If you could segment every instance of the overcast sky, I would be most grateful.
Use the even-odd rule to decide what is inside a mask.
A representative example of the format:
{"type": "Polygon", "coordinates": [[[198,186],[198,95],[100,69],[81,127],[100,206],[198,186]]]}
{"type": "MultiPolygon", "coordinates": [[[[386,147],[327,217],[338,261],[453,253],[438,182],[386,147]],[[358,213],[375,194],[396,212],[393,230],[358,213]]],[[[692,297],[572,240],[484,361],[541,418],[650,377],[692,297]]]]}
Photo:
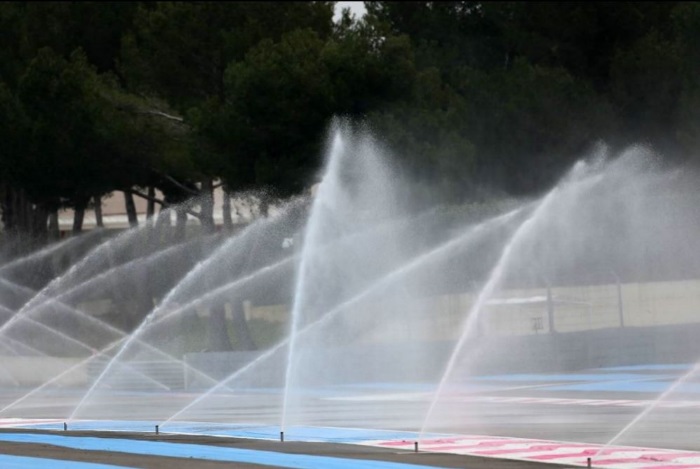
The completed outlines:
{"type": "Polygon", "coordinates": [[[362,17],[366,11],[363,1],[337,1],[335,8],[334,21],[337,21],[340,17],[343,8],[350,8],[351,13],[355,14],[358,18],[362,17]]]}

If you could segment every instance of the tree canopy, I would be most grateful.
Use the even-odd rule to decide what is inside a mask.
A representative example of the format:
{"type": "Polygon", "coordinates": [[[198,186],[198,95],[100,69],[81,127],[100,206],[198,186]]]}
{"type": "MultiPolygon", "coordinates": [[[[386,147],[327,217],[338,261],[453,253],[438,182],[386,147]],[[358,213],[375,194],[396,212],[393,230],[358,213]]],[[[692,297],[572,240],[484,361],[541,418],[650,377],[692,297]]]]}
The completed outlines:
{"type": "MultiPolygon", "coordinates": [[[[44,234],[48,214],[62,207],[86,208],[89,201],[118,190],[140,194],[157,187],[171,204],[197,193],[209,193],[218,179],[228,191],[261,189],[284,197],[309,188],[320,165],[325,133],[334,115],[371,127],[395,154],[396,162],[415,184],[413,201],[419,205],[441,200],[458,205],[492,192],[529,195],[546,189],[580,156],[600,141],[616,146],[642,142],[675,159],[692,158],[700,136],[698,27],[700,23],[700,4],[693,2],[366,2],[367,14],[361,19],[346,14],[334,23],[335,2],[5,2],[0,4],[0,180],[4,228],[44,234]]],[[[207,219],[206,201],[198,214],[207,219]]]]}

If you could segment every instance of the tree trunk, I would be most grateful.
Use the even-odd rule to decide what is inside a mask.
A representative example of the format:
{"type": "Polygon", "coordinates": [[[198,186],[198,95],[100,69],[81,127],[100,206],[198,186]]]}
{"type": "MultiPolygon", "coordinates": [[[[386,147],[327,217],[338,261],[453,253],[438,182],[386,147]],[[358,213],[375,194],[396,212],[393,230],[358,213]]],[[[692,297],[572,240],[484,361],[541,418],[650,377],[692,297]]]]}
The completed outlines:
{"type": "Polygon", "coordinates": [[[255,343],[252,338],[245,315],[243,304],[241,301],[234,300],[231,304],[232,310],[232,322],[237,339],[237,342],[241,350],[256,350],[257,348],[255,343]]]}
{"type": "Polygon", "coordinates": [[[131,228],[138,226],[138,219],[134,199],[132,194],[128,191],[124,191],[125,207],[129,224],[131,228]]]}
{"type": "Polygon", "coordinates": [[[176,242],[185,241],[186,237],[187,215],[186,208],[181,205],[176,207],[176,224],[174,236],[176,242]]]}
{"type": "Polygon", "coordinates": [[[159,209],[158,217],[156,219],[156,226],[158,227],[171,226],[171,211],[166,207],[164,206],[159,209]]]}
{"type": "Polygon", "coordinates": [[[232,217],[231,202],[231,198],[230,194],[228,190],[223,190],[223,202],[222,207],[223,215],[222,213],[223,219],[223,224],[226,231],[232,231],[233,227],[232,217]]]}
{"type": "Polygon", "coordinates": [[[30,233],[34,235],[34,207],[28,199],[24,190],[22,190],[22,203],[24,222],[25,230],[30,233]]]}
{"type": "Polygon", "coordinates": [[[213,214],[214,203],[213,196],[213,180],[210,178],[203,178],[201,190],[202,195],[201,202],[201,209],[200,220],[204,233],[213,233],[215,228],[213,214]]]}
{"type": "Polygon", "coordinates": [[[7,229],[20,233],[28,234],[32,233],[32,225],[31,208],[27,202],[23,189],[8,188],[7,206],[8,210],[7,211],[8,218],[6,224],[7,229]]]}
{"type": "Polygon", "coordinates": [[[24,196],[24,191],[20,189],[16,193],[14,201],[14,211],[16,218],[17,224],[17,228],[21,231],[26,233],[29,232],[28,226],[26,200],[24,196]]]}
{"type": "Polygon", "coordinates": [[[225,308],[223,303],[217,303],[210,308],[210,315],[208,323],[208,349],[211,351],[231,351],[233,349],[228,332],[225,313],[225,308]]]}
{"type": "MultiPolygon", "coordinates": [[[[49,233],[48,228],[48,222],[50,214],[58,204],[47,202],[36,204],[31,203],[27,197],[23,189],[17,189],[8,185],[3,185],[0,190],[0,204],[2,212],[2,220],[5,232],[12,232],[26,236],[30,236],[33,240],[41,243],[46,242],[49,233]]],[[[57,218],[56,214],[56,230],[58,229],[57,218]]],[[[31,247],[29,242],[26,246],[31,247]]]]}
{"type": "Polygon", "coordinates": [[[10,196],[11,192],[9,187],[6,185],[2,185],[2,215],[3,231],[7,232],[12,230],[12,224],[11,201],[10,196]]]}
{"type": "Polygon", "coordinates": [[[72,234],[75,235],[80,234],[82,231],[84,216],[85,209],[76,207],[74,211],[74,219],[72,229],[72,234]]]}
{"type": "MultiPolygon", "coordinates": [[[[127,299],[119,285],[121,274],[119,275],[109,275],[106,277],[108,290],[107,297],[109,297],[113,306],[112,324],[126,332],[132,331],[131,316],[129,313],[130,309],[127,299]]],[[[115,261],[113,249],[111,245],[107,245],[106,254],[106,258],[109,268],[113,268],[117,265],[115,261]]]]}
{"type": "Polygon", "coordinates": [[[42,244],[46,242],[48,238],[48,224],[49,212],[44,205],[38,205],[34,207],[32,215],[32,231],[36,239],[39,240],[42,244]]]}
{"type": "Polygon", "coordinates": [[[2,219],[5,232],[14,232],[19,231],[18,215],[17,210],[17,191],[13,188],[9,186],[4,186],[2,205],[2,219]]]}
{"type": "Polygon", "coordinates": [[[149,266],[145,265],[141,265],[140,267],[133,270],[132,275],[133,282],[131,285],[131,292],[134,297],[131,313],[131,320],[134,327],[141,323],[153,308],[153,294],[151,288],[153,282],[149,281],[149,266]]]}
{"type": "Polygon", "coordinates": [[[269,213],[270,201],[267,195],[263,195],[260,202],[260,213],[262,217],[267,218],[269,213]]]}
{"type": "Polygon", "coordinates": [[[147,203],[147,219],[150,219],[149,220],[154,217],[155,211],[155,187],[149,185],[148,190],[148,198],[149,196],[147,203]]]}
{"type": "Polygon", "coordinates": [[[72,234],[75,235],[79,234],[82,232],[84,217],[88,199],[81,199],[76,202],[76,205],[74,211],[74,218],[72,230],[72,234]]]}
{"type": "Polygon", "coordinates": [[[102,228],[104,227],[101,202],[101,197],[97,195],[93,197],[94,205],[94,209],[96,222],[96,226],[102,228]]]}
{"type": "Polygon", "coordinates": [[[166,239],[169,234],[169,230],[166,230],[166,226],[168,229],[171,225],[171,212],[165,206],[161,206],[161,207],[155,221],[154,231],[158,240],[166,239]]]}
{"type": "Polygon", "coordinates": [[[49,215],[48,227],[49,235],[49,239],[56,240],[60,238],[60,231],[59,224],[58,209],[52,209],[49,215]]]}

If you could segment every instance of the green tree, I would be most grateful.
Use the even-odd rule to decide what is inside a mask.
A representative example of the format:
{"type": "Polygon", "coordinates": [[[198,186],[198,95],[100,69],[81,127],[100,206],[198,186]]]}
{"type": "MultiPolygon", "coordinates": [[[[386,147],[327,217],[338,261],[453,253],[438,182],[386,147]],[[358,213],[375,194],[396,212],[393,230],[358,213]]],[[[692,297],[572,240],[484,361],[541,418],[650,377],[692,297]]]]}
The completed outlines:
{"type": "Polygon", "coordinates": [[[22,22],[25,38],[23,51],[27,57],[32,57],[39,48],[50,47],[62,57],[67,58],[77,49],[82,49],[88,62],[95,66],[99,73],[115,71],[120,50],[122,37],[131,26],[139,4],[138,2],[20,2],[24,18],[22,22]]]}
{"type": "Polygon", "coordinates": [[[418,68],[436,67],[443,74],[450,75],[452,70],[467,66],[481,68],[503,67],[506,54],[506,42],[499,24],[502,17],[509,17],[511,7],[507,1],[494,4],[482,2],[419,2],[382,1],[378,2],[366,2],[368,22],[384,24],[379,29],[385,35],[406,35],[410,38],[415,51],[418,68]]]}
{"type": "Polygon", "coordinates": [[[463,98],[441,80],[439,70],[432,68],[417,73],[410,96],[369,115],[371,124],[396,156],[397,163],[410,183],[411,189],[404,199],[413,207],[429,206],[439,202],[460,203],[474,194],[475,149],[463,130],[461,117],[464,112],[465,103],[463,98]]]}
{"type": "Polygon", "coordinates": [[[618,51],[611,65],[611,99],[624,126],[624,133],[629,141],[652,143],[665,153],[676,151],[675,130],[678,126],[680,96],[683,88],[683,79],[681,71],[683,59],[674,41],[665,38],[656,31],[650,31],[647,35],[641,38],[629,47],[618,51]]]}
{"type": "MultiPolygon", "coordinates": [[[[137,98],[126,95],[110,76],[101,76],[87,61],[85,55],[76,50],[67,61],[48,48],[40,49],[19,81],[16,96],[13,101],[5,100],[16,104],[14,108],[5,107],[6,112],[15,109],[15,117],[4,126],[5,131],[15,135],[22,129],[21,140],[8,140],[15,143],[2,156],[7,169],[4,179],[7,184],[25,193],[28,201],[51,210],[64,206],[74,207],[79,215],[86,207],[92,197],[101,196],[114,190],[126,190],[135,185],[146,185],[153,174],[154,167],[165,171],[176,166],[164,156],[177,154],[184,145],[173,139],[177,132],[169,121],[155,115],[152,105],[137,98]]],[[[80,220],[76,219],[76,231],[80,230],[80,220]]],[[[5,97],[10,96],[6,88],[5,97]]]]}
{"type": "Polygon", "coordinates": [[[226,68],[231,61],[242,60],[249,49],[264,39],[276,40],[291,30],[302,28],[311,28],[323,37],[331,33],[332,4],[328,2],[159,2],[153,7],[147,4],[140,7],[135,19],[133,32],[124,37],[121,70],[128,79],[130,88],[165,98],[183,114],[211,98],[224,99],[224,76],[226,68]]]}
{"type": "Polygon", "coordinates": [[[462,128],[469,139],[476,146],[476,178],[487,186],[499,187],[515,194],[526,194],[540,191],[554,183],[568,167],[597,141],[614,134],[615,122],[611,107],[587,83],[572,76],[564,69],[530,65],[525,59],[518,59],[510,69],[487,72],[463,68],[456,91],[465,98],[465,111],[460,117],[462,128]]]}
{"type": "MultiPolygon", "coordinates": [[[[217,117],[220,110],[231,98],[226,95],[225,72],[231,62],[243,59],[249,50],[264,39],[278,39],[287,32],[300,28],[310,28],[323,38],[332,31],[332,2],[293,2],[289,3],[231,2],[172,3],[164,2],[151,6],[142,6],[136,16],[134,31],[124,38],[121,70],[127,79],[130,90],[163,98],[173,105],[192,127],[191,145],[193,177],[180,181],[179,186],[187,185],[194,189],[193,181],[201,181],[201,185],[192,192],[201,192],[200,217],[202,224],[212,229],[213,223],[211,216],[213,179],[232,166],[238,166],[238,173],[245,174],[255,154],[230,153],[227,148],[220,148],[213,135],[219,134],[221,125],[217,117]]],[[[229,189],[240,188],[229,184],[229,189]]]]}
{"type": "Polygon", "coordinates": [[[696,2],[679,3],[674,9],[672,16],[675,38],[675,51],[679,60],[679,77],[682,83],[682,87],[678,105],[677,128],[675,134],[684,154],[698,161],[697,149],[700,144],[700,83],[697,78],[700,73],[700,52],[696,46],[700,40],[700,5],[696,2]]]}
{"type": "Polygon", "coordinates": [[[312,30],[299,30],[286,35],[277,43],[267,39],[251,50],[244,61],[231,64],[227,70],[226,81],[227,106],[224,110],[226,123],[231,132],[227,137],[233,145],[232,152],[236,163],[226,175],[226,182],[232,186],[250,184],[273,187],[283,194],[301,191],[308,183],[309,170],[316,167],[322,142],[320,133],[333,111],[333,90],[329,75],[322,58],[324,43],[312,30]]]}
{"type": "Polygon", "coordinates": [[[97,76],[82,54],[76,53],[67,61],[58,56],[50,49],[46,48],[40,50],[19,82],[18,95],[31,126],[26,148],[20,159],[12,162],[14,173],[12,179],[23,186],[31,200],[39,204],[49,200],[57,200],[68,205],[84,209],[91,195],[104,191],[109,173],[108,160],[99,157],[105,145],[96,124],[103,116],[97,99],[99,83],[97,76]]]}

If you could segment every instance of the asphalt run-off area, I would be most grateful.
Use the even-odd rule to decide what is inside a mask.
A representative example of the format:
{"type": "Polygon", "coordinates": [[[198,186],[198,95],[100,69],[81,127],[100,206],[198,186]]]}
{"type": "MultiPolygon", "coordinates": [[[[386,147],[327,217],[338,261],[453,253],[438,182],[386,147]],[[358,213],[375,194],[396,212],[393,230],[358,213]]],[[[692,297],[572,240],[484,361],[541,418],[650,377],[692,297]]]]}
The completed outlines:
{"type": "MultiPolygon", "coordinates": [[[[287,427],[282,442],[279,426],[253,422],[264,414],[265,395],[248,400],[250,423],[228,422],[224,406],[221,410],[219,421],[201,422],[170,421],[160,427],[159,422],[137,420],[138,411],[154,399],[179,399],[184,393],[124,393],[119,396],[133,408],[134,420],[72,420],[31,418],[32,408],[24,408],[28,416],[0,419],[0,468],[63,468],[92,469],[112,467],[166,468],[191,467],[244,467],[410,469],[443,467],[484,468],[536,467],[545,463],[571,467],[587,466],[589,457],[593,467],[662,469],[681,468],[700,468],[700,442],[696,423],[700,414],[700,383],[688,379],[670,399],[656,400],[659,395],[692,367],[686,363],[603,368],[572,373],[486,375],[475,379],[468,391],[452,393],[449,397],[454,418],[439,432],[422,433],[400,429],[377,430],[400,420],[395,417],[413,406],[426,404],[431,394],[421,385],[350,386],[344,395],[317,390],[306,399],[321,412],[325,404],[348,405],[348,409],[366,409],[357,413],[365,418],[377,404],[392,411],[364,424],[359,420],[344,428],[321,425],[287,427]],[[618,433],[643,413],[647,414],[626,432],[618,433]],[[450,426],[480,432],[450,432],[450,426]]],[[[60,400],[47,399],[41,406],[34,402],[34,412],[45,414],[47,407],[60,416],[60,400]]]]}

